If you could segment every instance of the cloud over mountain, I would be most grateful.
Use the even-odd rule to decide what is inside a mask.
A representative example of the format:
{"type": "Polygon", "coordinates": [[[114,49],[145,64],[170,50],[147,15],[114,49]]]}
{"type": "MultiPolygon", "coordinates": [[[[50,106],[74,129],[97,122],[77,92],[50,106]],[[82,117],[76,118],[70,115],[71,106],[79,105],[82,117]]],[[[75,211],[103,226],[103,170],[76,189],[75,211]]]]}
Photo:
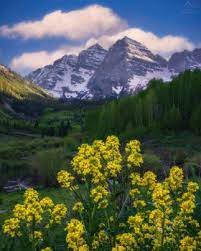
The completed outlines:
{"type": "Polygon", "coordinates": [[[44,66],[53,63],[56,59],[60,58],[64,55],[69,54],[77,54],[86,47],[78,46],[63,46],[65,47],[61,47],[54,51],[50,52],[46,51],[47,50],[32,52],[26,52],[20,55],[13,58],[10,64],[10,67],[16,71],[19,72],[24,75],[33,70],[44,66]]]}
{"type": "Polygon", "coordinates": [[[19,36],[25,39],[41,39],[45,37],[64,37],[68,39],[77,40],[90,38],[92,36],[99,36],[103,34],[113,34],[123,29],[127,26],[126,22],[117,15],[110,9],[99,5],[92,5],[85,8],[80,9],[67,12],[59,10],[52,12],[44,16],[41,20],[21,22],[10,26],[5,25],[0,27],[0,34],[4,36],[14,37],[19,36]]]}

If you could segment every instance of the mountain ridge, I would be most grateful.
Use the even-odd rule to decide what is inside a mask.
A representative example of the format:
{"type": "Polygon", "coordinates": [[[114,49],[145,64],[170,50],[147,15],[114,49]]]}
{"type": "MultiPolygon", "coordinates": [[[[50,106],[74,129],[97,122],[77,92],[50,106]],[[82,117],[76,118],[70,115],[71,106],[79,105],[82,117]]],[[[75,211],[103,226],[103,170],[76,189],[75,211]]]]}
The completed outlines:
{"type": "Polygon", "coordinates": [[[153,53],[145,46],[139,42],[127,37],[118,40],[107,50],[98,44],[95,44],[80,52],[78,56],[74,55],[65,55],[61,58],[57,60],[52,64],[36,70],[31,73],[27,76],[27,79],[46,89],[54,96],[66,99],[100,99],[120,96],[134,94],[140,90],[145,88],[150,80],[154,78],[160,78],[166,81],[170,81],[173,76],[187,69],[201,68],[201,49],[196,49],[191,52],[187,51],[175,53],[167,60],[161,56],[153,53]]]}

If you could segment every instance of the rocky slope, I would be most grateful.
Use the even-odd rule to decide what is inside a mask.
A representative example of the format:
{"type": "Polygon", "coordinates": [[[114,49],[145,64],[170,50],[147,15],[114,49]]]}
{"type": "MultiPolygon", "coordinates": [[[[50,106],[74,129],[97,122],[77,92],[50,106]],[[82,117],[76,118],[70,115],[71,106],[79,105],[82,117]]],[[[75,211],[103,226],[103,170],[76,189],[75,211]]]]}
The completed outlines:
{"type": "Polygon", "coordinates": [[[201,47],[200,49],[196,49],[192,51],[188,51],[186,50],[182,52],[173,54],[170,59],[168,63],[168,65],[169,69],[174,71],[177,73],[183,72],[184,71],[188,69],[192,69],[191,70],[198,68],[201,68],[201,47]]]}
{"type": "Polygon", "coordinates": [[[188,69],[201,68],[201,49],[196,49],[192,52],[188,51],[173,54],[169,61],[168,61],[158,55],[154,55],[150,50],[140,43],[125,36],[123,39],[119,40],[107,51],[97,44],[96,44],[81,52],[78,56],[72,55],[66,55],[52,64],[54,65],[48,65],[29,74],[27,78],[42,87],[46,89],[52,94],[57,97],[83,99],[99,99],[109,97],[117,97],[121,95],[125,95],[132,94],[146,87],[148,82],[153,78],[161,78],[165,81],[171,80],[171,76],[188,69]]]}
{"type": "Polygon", "coordinates": [[[107,52],[100,45],[96,44],[81,52],[78,56],[72,55],[66,55],[60,59],[54,62],[53,65],[49,65],[35,71],[28,75],[28,79],[36,83],[46,89],[55,96],[59,97],[72,98],[90,98],[91,96],[87,86],[89,80],[93,75],[102,62],[107,52]]]}

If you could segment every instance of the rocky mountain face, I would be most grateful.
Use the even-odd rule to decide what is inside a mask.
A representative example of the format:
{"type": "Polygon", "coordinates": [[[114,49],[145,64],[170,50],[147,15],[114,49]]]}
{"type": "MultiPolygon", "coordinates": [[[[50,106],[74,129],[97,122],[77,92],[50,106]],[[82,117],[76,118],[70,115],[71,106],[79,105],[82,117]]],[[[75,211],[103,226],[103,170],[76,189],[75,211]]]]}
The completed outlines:
{"type": "MultiPolygon", "coordinates": [[[[110,96],[114,96],[133,93],[141,89],[147,84],[149,80],[158,75],[162,77],[166,76],[164,72],[167,67],[167,63],[166,60],[157,55],[155,55],[139,42],[132,40],[126,37],[121,40],[118,40],[109,50],[104,60],[98,69],[90,80],[88,86],[91,92],[94,97],[103,98],[110,96]]],[[[168,75],[167,78],[171,77],[168,75]]]]}
{"type": "Polygon", "coordinates": [[[53,65],[49,65],[39,69],[29,74],[27,78],[33,82],[48,90],[53,96],[67,98],[79,98],[86,99],[91,97],[90,92],[87,86],[89,80],[93,75],[102,62],[107,52],[100,45],[96,44],[81,52],[78,56],[72,55],[66,55],[60,59],[56,60],[53,65]]]}
{"type": "Polygon", "coordinates": [[[171,80],[171,76],[188,69],[201,68],[201,49],[196,49],[192,52],[186,51],[179,53],[175,53],[168,61],[158,55],[154,55],[150,50],[140,43],[125,36],[123,39],[119,40],[107,51],[97,44],[96,44],[81,52],[78,56],[72,55],[66,55],[56,61],[51,65],[46,66],[31,73],[27,77],[28,79],[46,89],[55,96],[69,99],[73,98],[80,99],[99,99],[111,97],[115,97],[132,94],[146,87],[149,81],[154,78],[159,78],[165,81],[171,80]]]}
{"type": "Polygon", "coordinates": [[[201,47],[200,49],[196,49],[192,51],[188,51],[186,50],[182,52],[173,54],[170,59],[168,63],[168,65],[169,69],[174,71],[177,73],[183,72],[184,71],[188,69],[192,69],[191,70],[198,68],[201,68],[201,47]]]}

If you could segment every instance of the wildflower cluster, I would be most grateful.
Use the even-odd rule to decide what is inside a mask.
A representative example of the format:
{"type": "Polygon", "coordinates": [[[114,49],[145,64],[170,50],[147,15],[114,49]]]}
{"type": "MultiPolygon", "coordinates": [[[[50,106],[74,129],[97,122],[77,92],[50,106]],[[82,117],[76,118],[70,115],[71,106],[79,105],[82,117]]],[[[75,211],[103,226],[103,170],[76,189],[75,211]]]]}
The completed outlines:
{"type": "Polygon", "coordinates": [[[5,222],[3,226],[3,232],[11,237],[20,236],[21,236],[20,227],[20,220],[17,218],[11,218],[6,220],[5,221],[5,222]]]}
{"type": "MultiPolygon", "coordinates": [[[[2,228],[5,235],[10,238],[19,237],[23,235],[21,234],[26,232],[27,238],[32,245],[37,246],[42,243],[45,237],[40,229],[44,227],[49,228],[55,224],[61,223],[62,219],[64,219],[67,212],[67,208],[62,204],[54,204],[51,198],[45,197],[40,200],[38,192],[32,188],[28,188],[24,194],[24,204],[16,204],[13,210],[13,217],[5,221],[2,228]]],[[[45,250],[51,250],[48,246],[45,250]]]]}
{"type": "Polygon", "coordinates": [[[122,158],[120,152],[120,148],[119,150],[120,144],[118,138],[114,136],[108,136],[105,142],[98,140],[94,141],[92,145],[83,144],[79,149],[76,157],[72,160],[72,164],[74,172],[81,176],[83,180],[91,179],[94,184],[102,183],[106,182],[108,178],[116,177],[121,170],[122,166],[121,165],[122,158]]]}
{"type": "Polygon", "coordinates": [[[58,173],[57,180],[61,187],[67,189],[71,196],[72,207],[68,210],[64,204],[54,204],[50,198],[46,197],[40,200],[37,192],[33,189],[28,189],[25,193],[24,203],[16,205],[13,211],[13,218],[6,220],[3,226],[4,234],[12,238],[14,237],[21,239],[24,234],[24,226],[27,230],[28,240],[44,251],[50,251],[55,249],[54,244],[46,241],[46,233],[50,231],[52,226],[59,226],[61,231],[65,231],[65,244],[67,250],[78,251],[102,250],[109,251],[154,250],[164,250],[187,251],[201,250],[201,224],[193,215],[197,206],[196,193],[199,188],[198,184],[191,181],[187,184],[184,179],[184,174],[182,168],[174,166],[170,169],[168,177],[163,180],[157,178],[156,174],[150,171],[143,172],[139,169],[143,162],[140,141],[133,140],[126,144],[124,151],[120,145],[118,138],[114,136],[108,136],[105,141],[96,140],[90,145],[84,144],[79,147],[78,152],[71,162],[72,168],[70,172],[63,170],[58,173]],[[66,216],[68,211],[68,218],[66,216]]]}

